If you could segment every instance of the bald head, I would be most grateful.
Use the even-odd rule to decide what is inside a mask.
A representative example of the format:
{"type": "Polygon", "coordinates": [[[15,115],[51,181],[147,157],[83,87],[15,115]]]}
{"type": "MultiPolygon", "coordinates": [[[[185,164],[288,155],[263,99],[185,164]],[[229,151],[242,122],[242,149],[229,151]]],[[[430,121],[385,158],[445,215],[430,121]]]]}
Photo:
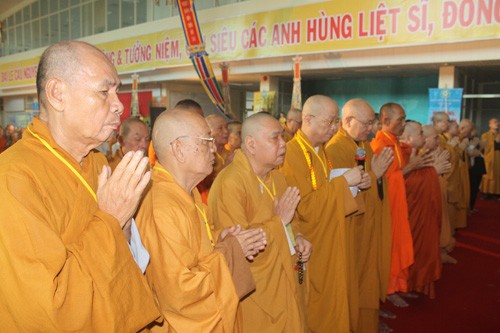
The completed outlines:
{"type": "Polygon", "coordinates": [[[474,124],[468,119],[462,119],[460,123],[458,128],[459,132],[459,135],[461,139],[470,137],[471,135],[471,133],[474,127],[474,124]]]}
{"type": "Polygon", "coordinates": [[[264,129],[266,123],[275,121],[279,123],[273,116],[266,112],[258,112],[245,119],[243,123],[241,133],[242,141],[242,150],[246,149],[245,144],[245,139],[250,136],[255,137],[259,135],[264,129]]]}
{"type": "Polygon", "coordinates": [[[422,128],[422,133],[425,139],[426,138],[432,136],[436,136],[437,134],[436,130],[435,129],[432,125],[423,125],[422,128]]]}
{"type": "Polygon", "coordinates": [[[368,135],[371,133],[373,124],[375,120],[375,115],[373,109],[367,101],[357,98],[348,101],[344,106],[342,110],[342,127],[353,140],[358,141],[365,141],[368,139],[368,135]]]}
{"type": "Polygon", "coordinates": [[[191,112],[197,113],[203,117],[204,115],[203,110],[200,104],[197,102],[191,99],[186,99],[179,101],[175,106],[176,109],[191,112]]]}
{"type": "Polygon", "coordinates": [[[315,95],[308,98],[304,104],[302,112],[302,130],[311,143],[315,146],[326,143],[338,130],[339,118],[338,119],[339,112],[339,108],[336,102],[328,96],[320,95],[315,95]]]}
{"type": "Polygon", "coordinates": [[[413,148],[420,149],[424,144],[424,138],[422,134],[422,127],[420,123],[413,121],[407,121],[402,135],[400,137],[400,142],[404,142],[413,148]]]}
{"type": "Polygon", "coordinates": [[[379,112],[382,126],[382,130],[391,133],[397,137],[403,133],[406,119],[406,114],[402,106],[396,103],[391,102],[385,104],[381,107],[379,112]]]}
{"type": "Polygon", "coordinates": [[[120,128],[120,134],[118,138],[123,154],[125,154],[130,151],[136,151],[140,150],[146,153],[149,146],[150,138],[150,133],[149,128],[143,121],[138,118],[134,117],[130,117],[123,121],[120,128]]]}
{"type": "Polygon", "coordinates": [[[226,121],[221,115],[211,114],[205,118],[208,125],[211,131],[211,135],[215,138],[215,144],[219,153],[224,149],[224,145],[228,143],[229,132],[227,126],[226,121]]]}
{"type": "Polygon", "coordinates": [[[287,116],[286,121],[286,125],[288,129],[288,131],[292,133],[294,135],[301,126],[302,120],[302,112],[299,110],[295,108],[291,108],[288,113],[287,116]]]}

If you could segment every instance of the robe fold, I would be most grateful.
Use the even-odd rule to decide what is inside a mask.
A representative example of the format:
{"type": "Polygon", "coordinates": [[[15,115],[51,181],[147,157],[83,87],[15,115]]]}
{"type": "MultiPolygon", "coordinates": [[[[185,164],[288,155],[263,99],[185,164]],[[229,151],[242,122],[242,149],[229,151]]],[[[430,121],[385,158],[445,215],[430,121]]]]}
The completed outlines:
{"type": "Polygon", "coordinates": [[[484,160],[486,169],[486,173],[483,177],[480,187],[481,192],[487,194],[491,194],[500,195],[500,150],[495,150],[495,138],[496,134],[490,131],[481,135],[481,141],[486,142],[484,153],[484,160]]]}
{"type": "Polygon", "coordinates": [[[390,260],[391,232],[390,214],[383,215],[383,204],[388,205],[388,198],[381,200],[378,194],[376,177],[371,170],[371,160],[373,156],[373,152],[367,141],[356,143],[341,127],[328,143],[325,148],[326,153],[332,164],[333,168],[352,168],[358,165],[355,158],[357,148],[362,147],[366,150],[365,170],[371,177],[371,187],[358,193],[355,200],[364,207],[364,211],[353,214],[346,218],[346,234],[348,274],[348,287],[350,322],[350,332],[378,332],[378,318],[379,300],[384,298],[387,288],[387,283],[389,276],[390,260]]]}
{"type": "MultiPolygon", "coordinates": [[[[412,234],[414,251],[414,263],[409,270],[409,290],[424,293],[432,299],[435,298],[434,282],[440,278],[442,268],[440,250],[440,235],[442,212],[441,196],[434,196],[435,193],[440,193],[440,187],[439,178],[434,167],[426,167],[410,172],[405,181],[410,225],[412,234]]],[[[411,153],[411,147],[406,145],[403,149],[404,158],[408,163],[411,153]]]]}
{"type": "MultiPolygon", "coordinates": [[[[152,184],[139,209],[136,220],[144,244],[150,253],[150,263],[146,271],[146,277],[152,289],[158,305],[166,321],[162,326],[151,327],[151,331],[174,332],[233,332],[237,307],[239,299],[233,281],[227,258],[219,251],[212,249],[204,220],[200,219],[196,204],[201,209],[205,209],[196,190],[189,194],[175,182],[173,178],[157,160],[152,176],[152,184]]],[[[239,260],[245,260],[241,251],[239,260]]]]}
{"type": "Polygon", "coordinates": [[[100,210],[91,193],[73,172],[34,136],[32,132],[44,140],[83,177],[93,191],[97,191],[98,175],[107,163],[104,155],[92,150],[83,160],[81,165],[76,161],[54,141],[46,125],[35,117],[33,122],[25,132],[22,139],[0,156],[0,211],[2,211],[0,241],[0,262],[1,270],[0,299],[0,321],[2,330],[7,332],[26,331],[58,332],[62,331],[95,332],[136,332],[160,316],[145,278],[135,262],[118,221],[112,216],[100,210]]]}
{"type": "Polygon", "coordinates": [[[345,216],[357,212],[357,205],[349,189],[347,182],[344,177],[337,177],[329,182],[329,168],[323,145],[318,146],[318,154],[314,151],[308,138],[299,130],[294,138],[287,143],[287,150],[284,163],[280,170],[284,175],[289,186],[295,186],[300,190],[301,200],[297,209],[299,220],[298,229],[313,245],[314,250],[307,266],[307,273],[310,284],[306,307],[307,311],[306,316],[309,329],[314,332],[349,332],[349,317],[347,287],[347,268],[346,259],[347,253],[345,216]],[[306,148],[317,183],[317,190],[313,185],[311,171],[303,151],[298,142],[298,135],[305,144],[306,148]]]}
{"type": "MultiPolygon", "coordinates": [[[[284,226],[281,221],[280,217],[274,214],[274,200],[258,179],[246,157],[241,150],[237,150],[233,161],[219,173],[211,188],[208,200],[210,212],[216,229],[226,228],[239,224],[243,229],[262,228],[267,236],[267,245],[264,251],[258,254],[250,265],[256,284],[256,290],[241,302],[241,317],[243,325],[243,332],[267,332],[271,333],[280,332],[305,332],[304,309],[299,293],[298,275],[294,268],[296,257],[291,255],[284,226]]],[[[283,175],[273,169],[266,180],[262,180],[271,192],[275,190],[276,197],[280,198],[286,190],[287,185],[283,175]]]]}
{"type": "Polygon", "coordinates": [[[406,292],[408,289],[408,268],[412,265],[414,253],[413,252],[412,238],[408,218],[408,210],[406,198],[405,182],[403,176],[402,169],[405,165],[400,145],[398,140],[393,134],[380,130],[370,144],[375,154],[379,154],[384,147],[390,147],[393,151],[394,159],[386,172],[387,177],[391,216],[392,234],[391,265],[389,283],[387,294],[392,294],[396,292],[406,292]]]}

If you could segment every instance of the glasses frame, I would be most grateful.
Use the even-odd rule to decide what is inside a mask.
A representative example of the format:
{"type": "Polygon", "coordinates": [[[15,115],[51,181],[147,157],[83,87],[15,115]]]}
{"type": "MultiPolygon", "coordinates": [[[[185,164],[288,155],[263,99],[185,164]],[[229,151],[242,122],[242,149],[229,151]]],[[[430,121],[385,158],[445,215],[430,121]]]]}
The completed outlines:
{"type": "Polygon", "coordinates": [[[338,125],[340,122],[340,118],[335,118],[329,121],[325,119],[323,119],[315,115],[311,114],[310,115],[310,116],[316,118],[329,127],[331,127],[333,124],[338,125]]]}
{"type": "Polygon", "coordinates": [[[207,142],[207,144],[210,143],[215,144],[215,138],[213,137],[203,137],[197,136],[184,135],[180,136],[171,141],[170,144],[172,144],[176,141],[183,138],[192,138],[201,140],[203,142],[207,142]]]}

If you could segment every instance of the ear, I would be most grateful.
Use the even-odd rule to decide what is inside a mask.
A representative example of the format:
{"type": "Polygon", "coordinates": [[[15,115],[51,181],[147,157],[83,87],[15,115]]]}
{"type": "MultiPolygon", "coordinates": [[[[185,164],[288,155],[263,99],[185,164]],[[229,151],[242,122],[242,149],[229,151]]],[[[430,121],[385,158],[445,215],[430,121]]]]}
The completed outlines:
{"type": "Polygon", "coordinates": [[[64,111],[65,101],[64,97],[68,87],[67,87],[66,83],[56,78],[53,78],[48,80],[45,86],[45,90],[46,96],[47,101],[55,111],[64,111]]]}
{"type": "Polygon", "coordinates": [[[255,140],[251,135],[250,137],[249,135],[245,137],[245,146],[247,150],[251,155],[255,155],[256,149],[256,144],[255,140]]]}
{"type": "Polygon", "coordinates": [[[186,157],[184,153],[182,148],[183,146],[181,141],[177,140],[176,140],[172,142],[171,147],[173,154],[174,158],[176,158],[180,163],[184,163],[186,161],[186,157]]]}

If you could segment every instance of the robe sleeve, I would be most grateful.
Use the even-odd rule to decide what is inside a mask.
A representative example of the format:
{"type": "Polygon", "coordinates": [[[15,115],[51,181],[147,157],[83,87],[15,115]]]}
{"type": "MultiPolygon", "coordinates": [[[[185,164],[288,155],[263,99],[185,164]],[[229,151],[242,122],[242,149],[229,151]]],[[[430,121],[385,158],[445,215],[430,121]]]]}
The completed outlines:
{"type": "Polygon", "coordinates": [[[0,260],[2,280],[0,287],[1,302],[0,309],[0,320],[4,329],[35,331],[124,331],[139,330],[159,316],[150,291],[140,270],[134,261],[118,221],[110,215],[97,209],[93,214],[87,214],[95,203],[85,190],[83,194],[88,201],[79,201],[80,192],[74,193],[69,189],[67,194],[76,204],[71,211],[55,211],[65,199],[46,196],[37,181],[21,174],[0,175],[0,187],[2,191],[0,206],[3,216],[0,220],[0,260]],[[82,231],[70,232],[64,229],[76,228],[82,231]],[[112,302],[123,302],[119,307],[112,302]]]}

